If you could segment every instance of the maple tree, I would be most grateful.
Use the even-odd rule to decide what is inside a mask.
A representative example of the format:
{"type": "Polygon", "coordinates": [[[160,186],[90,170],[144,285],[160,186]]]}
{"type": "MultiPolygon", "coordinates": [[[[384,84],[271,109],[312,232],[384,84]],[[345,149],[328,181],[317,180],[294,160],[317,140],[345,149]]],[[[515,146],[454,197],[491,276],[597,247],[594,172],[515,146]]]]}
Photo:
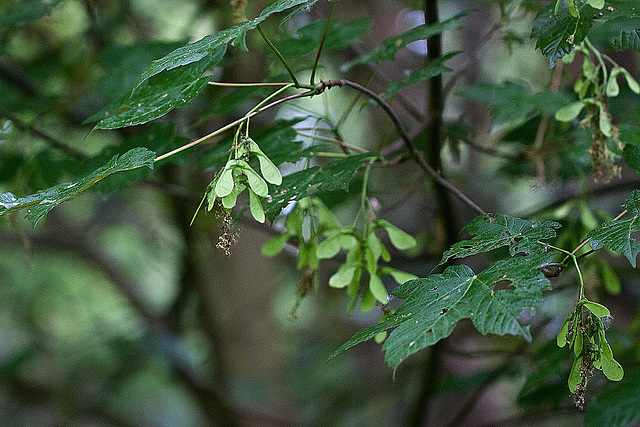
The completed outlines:
{"type": "MultiPolygon", "coordinates": [[[[629,425],[640,419],[636,341],[626,346],[608,336],[613,311],[597,300],[601,294],[620,294],[620,279],[601,252],[625,256],[634,269],[640,245],[632,233],[640,231],[640,192],[634,179],[622,206],[614,217],[590,210],[582,194],[519,218],[517,209],[502,213],[484,211],[481,191],[468,184],[480,170],[469,166],[461,178],[449,173],[468,149],[506,160],[499,173],[515,180],[536,179],[542,189],[551,181],[578,182],[585,190],[596,180],[602,193],[624,173],[640,173],[640,129],[633,121],[638,117],[640,86],[621,54],[640,50],[640,8],[635,0],[559,0],[536,11],[537,2],[486,2],[500,17],[482,41],[487,44],[496,32],[507,48],[529,39],[511,27],[527,22],[530,30],[530,53],[548,58],[551,87],[533,92],[528,82],[461,83],[465,70],[458,59],[465,56],[472,65],[480,52],[443,51],[441,36],[455,33],[477,17],[471,9],[440,20],[436,0],[425,1],[426,22],[389,37],[373,48],[353,51],[350,57],[339,56],[371,31],[369,19],[342,21],[333,16],[347,0],[315,3],[319,0],[278,0],[267,5],[254,19],[245,19],[244,3],[235,1],[236,24],[185,44],[147,41],[103,51],[117,57],[120,65],[132,64],[126,75],[114,77],[103,107],[80,121],[90,134],[121,131],[124,139],[117,145],[106,144],[92,155],[40,132],[48,153],[56,150],[67,158],[48,166],[55,172],[22,184],[18,178],[30,155],[19,145],[19,128],[35,131],[19,117],[32,115],[39,108],[10,99],[0,106],[4,134],[13,135],[18,166],[3,162],[6,192],[0,194],[0,216],[26,211],[26,218],[35,228],[57,206],[93,189],[120,190],[140,181],[153,185],[155,174],[174,175],[177,168],[196,172],[201,180],[199,202],[189,199],[190,218],[180,215],[183,227],[194,227],[213,210],[221,227],[216,247],[231,255],[239,222],[271,223],[275,234],[260,250],[271,258],[292,247],[300,277],[293,317],[310,291],[326,287],[346,290],[346,312],[381,312],[380,322],[353,335],[330,356],[332,364],[344,350],[375,338],[394,373],[408,356],[429,348],[434,361],[427,373],[437,370],[438,343],[450,337],[459,322],[467,319],[481,335],[512,335],[529,342],[546,339],[539,331],[555,320],[554,349],[540,349],[541,370],[528,373],[518,401],[533,400],[560,379],[578,408],[585,408],[587,425],[629,425]],[[411,184],[390,177],[395,167],[420,173],[419,183],[430,182],[426,192],[435,204],[436,224],[410,234],[385,216],[377,194],[386,179],[396,192],[411,184]],[[453,88],[458,99],[490,106],[494,147],[476,142],[478,130],[464,120],[449,120],[444,106],[453,88]],[[351,145],[346,122],[358,107],[382,113],[389,127],[374,145],[351,145]],[[208,90],[216,90],[215,101],[195,118],[193,130],[208,122],[216,125],[187,140],[168,124],[179,109],[193,108],[208,90]],[[224,81],[224,71],[240,54],[268,59],[272,72],[253,82],[224,81]],[[373,77],[422,39],[427,47],[424,64],[370,88],[373,77]],[[569,312],[554,311],[552,321],[533,314],[563,278],[574,293],[569,312]],[[395,259],[436,254],[430,270],[403,267],[395,259]],[[427,85],[427,115],[419,111],[403,94],[427,85]],[[614,384],[597,384],[596,398],[588,400],[588,384],[598,369],[614,384]],[[352,103],[336,112],[332,96],[336,91],[353,93],[352,103]],[[257,121],[290,105],[304,115],[257,121]],[[325,14],[318,20],[286,26],[321,5],[325,14]],[[320,98],[325,104],[324,113],[307,105],[320,98]],[[350,215],[339,211],[341,206],[350,205],[350,215]],[[457,223],[464,217],[471,219],[463,228],[457,223]],[[459,231],[470,236],[460,241],[459,231]]],[[[26,1],[10,2],[0,18],[0,26],[8,38],[54,11],[62,1],[26,1]]],[[[424,419],[424,406],[412,418],[416,425],[424,419]]],[[[171,190],[171,181],[154,184],[171,190]]],[[[219,422],[229,415],[216,409],[219,422]]],[[[2,77],[11,84],[6,66],[2,77]]]]}

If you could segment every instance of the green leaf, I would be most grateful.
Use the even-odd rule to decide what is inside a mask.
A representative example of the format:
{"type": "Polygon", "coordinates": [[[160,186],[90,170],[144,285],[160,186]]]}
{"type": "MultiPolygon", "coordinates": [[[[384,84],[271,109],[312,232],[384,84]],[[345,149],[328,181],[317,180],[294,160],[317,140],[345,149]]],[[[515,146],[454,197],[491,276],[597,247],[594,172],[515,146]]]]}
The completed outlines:
{"type": "Polygon", "coordinates": [[[594,8],[597,9],[601,9],[604,7],[605,1],[603,0],[588,0],[589,5],[594,8]]]}
{"type": "Polygon", "coordinates": [[[555,117],[557,121],[564,122],[568,122],[573,120],[578,117],[580,113],[584,108],[586,104],[582,101],[578,101],[564,107],[560,109],[555,113],[555,117]]]}
{"type": "Polygon", "coordinates": [[[241,23],[217,33],[208,35],[197,41],[184,46],[175,50],[161,59],[154,61],[144,72],[136,85],[137,88],[148,79],[162,72],[197,62],[204,58],[212,52],[219,49],[224,50],[228,43],[241,46],[246,52],[245,38],[246,32],[254,29],[271,15],[298,6],[305,6],[313,4],[316,0],[278,0],[263,10],[260,15],[252,20],[241,23]]]}
{"type": "Polygon", "coordinates": [[[156,154],[145,148],[139,147],[128,151],[120,156],[115,156],[105,165],[82,179],[68,183],[64,183],[22,198],[18,198],[11,193],[0,194],[0,216],[22,209],[29,208],[26,218],[30,220],[35,228],[40,219],[56,206],[75,197],[105,178],[116,173],[143,167],[153,169],[156,154]]]}
{"type": "Polygon", "coordinates": [[[112,129],[142,124],[163,116],[173,109],[186,105],[205,88],[211,76],[201,77],[203,72],[221,61],[226,51],[226,45],[211,51],[209,55],[194,63],[176,70],[168,71],[156,76],[143,86],[137,86],[133,93],[126,94],[87,119],[84,123],[102,120],[94,127],[98,129],[112,129]]]}
{"type": "Polygon", "coordinates": [[[230,194],[233,190],[235,183],[233,177],[233,169],[231,165],[227,165],[220,174],[217,180],[215,187],[215,194],[219,197],[225,197],[230,194]]]}
{"type": "Polygon", "coordinates": [[[619,36],[612,41],[612,45],[617,49],[622,50],[632,49],[633,50],[640,51],[640,29],[631,29],[629,30],[620,30],[619,36]]]}
{"type": "Polygon", "coordinates": [[[582,377],[580,374],[580,367],[583,361],[583,357],[575,357],[568,379],[568,386],[571,393],[574,393],[578,388],[582,381],[582,377]]]}
{"type": "Polygon", "coordinates": [[[556,236],[555,229],[559,228],[560,224],[549,220],[533,222],[500,214],[489,214],[476,217],[464,228],[474,237],[470,240],[461,241],[456,243],[444,253],[440,264],[444,264],[451,258],[461,258],[496,249],[507,245],[511,256],[522,252],[527,253],[535,251],[541,246],[538,241],[552,238],[556,236]]]}
{"type": "Polygon", "coordinates": [[[408,44],[415,41],[426,39],[434,35],[447,31],[456,29],[460,27],[458,20],[471,12],[466,11],[456,15],[450,19],[431,25],[422,25],[411,29],[402,34],[388,38],[381,45],[370,51],[364,53],[352,61],[344,64],[343,69],[347,71],[357,65],[364,64],[373,63],[377,64],[383,61],[390,61],[394,60],[396,53],[402,49],[408,44]]]}
{"type": "Polygon", "coordinates": [[[152,60],[168,53],[184,44],[181,42],[169,42],[153,40],[151,41],[144,41],[129,45],[118,44],[114,43],[107,46],[102,54],[102,63],[104,72],[97,84],[97,90],[109,103],[119,98],[122,93],[131,93],[131,89],[135,84],[141,74],[152,60]]]}
{"type": "Polygon", "coordinates": [[[265,214],[261,202],[257,195],[249,188],[249,197],[250,211],[255,220],[260,223],[265,223],[265,214]]]}
{"type": "MultiPolygon", "coordinates": [[[[614,356],[608,357],[604,356],[604,350],[603,353],[603,357],[601,357],[602,370],[605,376],[611,381],[621,381],[624,376],[624,371],[622,367],[613,357],[614,356]]],[[[609,344],[605,341],[602,347],[609,347],[609,344]]],[[[610,347],[608,352],[611,352],[610,347]]]]}
{"type": "Polygon", "coordinates": [[[267,241],[262,247],[261,251],[264,256],[271,257],[275,256],[281,252],[284,246],[287,241],[291,236],[288,234],[283,234],[273,238],[267,241]]]}
{"type": "Polygon", "coordinates": [[[258,195],[263,197],[267,196],[269,192],[268,187],[266,183],[260,175],[256,172],[244,161],[240,160],[236,160],[236,163],[239,167],[242,172],[247,178],[248,183],[250,188],[258,195]]]}
{"type": "MultiPolygon", "coordinates": [[[[622,72],[626,80],[629,87],[634,93],[639,94],[640,94],[640,86],[639,84],[627,70],[623,69],[622,72]]],[[[640,46],[635,50],[640,50],[640,46]]]]}
{"type": "Polygon", "coordinates": [[[604,393],[597,397],[587,405],[584,419],[586,427],[608,427],[635,426],[640,419],[640,370],[637,370],[628,372],[625,380],[617,384],[604,393]]]}
{"type": "Polygon", "coordinates": [[[549,5],[541,10],[532,31],[531,38],[536,39],[536,48],[539,48],[543,54],[549,58],[550,64],[550,68],[553,68],[555,60],[569,54],[574,48],[578,44],[583,41],[592,26],[596,9],[594,9],[586,3],[581,3],[578,7],[579,19],[572,16],[567,3],[563,1],[558,8],[558,12],[554,14],[554,5],[549,5]]]}
{"type": "Polygon", "coordinates": [[[413,274],[409,273],[403,271],[388,267],[383,267],[379,272],[379,276],[386,275],[391,275],[394,280],[400,285],[410,280],[415,280],[419,278],[413,274]]]}
{"type": "Polygon", "coordinates": [[[560,92],[543,91],[533,94],[529,86],[522,82],[506,81],[500,84],[492,83],[484,83],[464,88],[458,94],[468,99],[487,103],[492,105],[492,113],[496,122],[500,124],[515,122],[524,122],[540,112],[553,113],[571,101],[567,94],[560,92]]]}
{"type": "Polygon", "coordinates": [[[600,317],[605,317],[610,315],[610,312],[608,308],[598,303],[591,301],[585,301],[583,304],[588,310],[596,316],[602,318],[600,317]]]}
{"type": "Polygon", "coordinates": [[[624,148],[623,152],[625,160],[628,165],[639,173],[640,173],[640,146],[638,145],[628,143],[624,148]]]}
{"type": "Polygon", "coordinates": [[[265,205],[267,218],[273,221],[288,203],[295,200],[300,200],[308,195],[313,187],[316,187],[318,191],[325,191],[348,190],[349,184],[352,179],[353,175],[362,165],[364,159],[378,156],[378,153],[366,153],[358,155],[354,155],[331,163],[320,169],[316,167],[309,168],[284,177],[281,185],[267,197],[265,205]]]}
{"type": "Polygon", "coordinates": [[[385,229],[389,236],[391,242],[393,246],[400,250],[407,250],[412,248],[416,246],[417,242],[412,236],[405,232],[401,230],[392,224],[385,220],[380,219],[376,222],[385,229]]]}
{"type": "Polygon", "coordinates": [[[402,79],[397,81],[391,82],[384,91],[383,98],[391,98],[401,90],[407,87],[415,85],[448,71],[453,71],[452,69],[444,65],[443,62],[461,53],[459,50],[454,52],[450,52],[428,63],[420,69],[413,72],[402,79]]]}
{"type": "Polygon", "coordinates": [[[343,264],[336,273],[331,276],[329,280],[329,286],[336,288],[342,288],[347,286],[352,280],[356,272],[357,266],[347,264],[343,264]]]}
{"type": "Polygon", "coordinates": [[[280,185],[282,182],[282,176],[279,170],[273,162],[265,155],[257,144],[251,138],[249,142],[250,146],[250,152],[255,154],[258,158],[261,172],[265,180],[270,183],[276,185],[280,185]]]}
{"type": "Polygon", "coordinates": [[[565,346],[567,342],[567,339],[566,341],[570,321],[573,319],[573,313],[571,313],[566,319],[561,328],[557,336],[557,346],[561,348],[565,346]]]}
{"type": "Polygon", "coordinates": [[[265,202],[266,216],[272,223],[285,206],[291,202],[302,199],[308,196],[314,182],[315,177],[319,169],[316,165],[314,167],[306,169],[284,176],[282,184],[279,186],[277,191],[272,191],[266,198],[265,202]]]}
{"type": "MultiPolygon", "coordinates": [[[[278,49],[285,58],[300,58],[312,53],[317,52],[318,42],[322,38],[326,24],[326,19],[319,19],[301,28],[296,31],[296,36],[274,43],[278,49]]],[[[343,49],[358,43],[361,35],[369,31],[371,24],[371,18],[362,18],[347,22],[340,22],[333,19],[330,24],[323,48],[324,51],[339,49],[343,49]]]]}
{"type": "Polygon", "coordinates": [[[376,325],[359,332],[334,352],[331,357],[388,329],[394,328],[382,348],[386,352],[384,360],[395,370],[406,357],[450,335],[459,319],[469,318],[480,333],[503,335],[508,334],[520,336],[530,341],[531,337],[528,327],[522,326],[517,319],[524,308],[536,306],[542,299],[542,290],[550,289],[550,282],[535,267],[548,264],[554,256],[540,253],[535,255],[514,257],[497,263],[477,275],[466,265],[449,266],[442,274],[434,274],[425,279],[412,280],[396,288],[393,293],[396,297],[406,299],[392,316],[376,325]],[[494,290],[494,285],[505,280],[509,280],[515,289],[494,290]]]}
{"type": "Polygon", "coordinates": [[[348,191],[353,175],[359,168],[363,166],[363,160],[377,156],[377,153],[365,153],[357,155],[352,155],[343,159],[335,161],[325,166],[317,174],[313,183],[318,183],[318,191],[334,191],[339,190],[348,191]]]}
{"type": "Polygon", "coordinates": [[[369,282],[369,290],[376,300],[385,305],[388,301],[388,294],[386,289],[380,277],[376,274],[370,275],[369,282]]]}
{"type": "Polygon", "coordinates": [[[38,19],[51,13],[54,8],[64,0],[50,0],[46,1],[40,0],[20,0],[18,1],[13,1],[13,7],[3,13],[0,17],[0,28],[11,26],[19,26],[38,19]]]}
{"type": "Polygon", "coordinates": [[[589,242],[592,249],[597,250],[605,247],[619,254],[625,255],[633,267],[636,268],[636,259],[637,255],[640,251],[640,243],[630,236],[632,232],[640,231],[640,190],[634,190],[625,198],[625,207],[628,211],[627,218],[621,218],[603,223],[600,227],[588,233],[589,242]]]}
{"type": "Polygon", "coordinates": [[[334,257],[340,252],[341,248],[340,239],[340,235],[334,235],[322,241],[317,247],[317,254],[318,258],[323,259],[329,259],[334,257]]]}

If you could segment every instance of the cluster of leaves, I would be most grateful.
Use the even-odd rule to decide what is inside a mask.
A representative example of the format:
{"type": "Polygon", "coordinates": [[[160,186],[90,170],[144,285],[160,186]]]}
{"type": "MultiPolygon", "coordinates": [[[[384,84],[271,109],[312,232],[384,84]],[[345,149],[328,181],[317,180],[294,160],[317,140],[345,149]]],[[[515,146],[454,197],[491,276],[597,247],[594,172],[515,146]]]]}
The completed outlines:
{"type": "MultiPolygon", "coordinates": [[[[392,258],[376,231],[384,230],[395,249],[406,250],[416,245],[415,239],[385,220],[376,218],[366,208],[366,173],[379,156],[373,152],[350,156],[321,167],[311,166],[283,177],[278,165],[314,155],[314,151],[298,149],[278,160],[260,139],[248,136],[248,118],[255,108],[241,120],[231,144],[223,147],[229,155],[205,190],[208,211],[221,203],[227,223],[240,194],[247,190],[249,210],[257,222],[275,221],[285,206],[295,203],[286,217],[284,232],[263,245],[263,255],[275,257],[289,240],[295,240],[298,250],[298,268],[304,273],[298,293],[303,297],[317,282],[317,273],[321,259],[333,259],[345,251],[344,260],[328,281],[332,288],[345,288],[350,298],[348,309],[351,313],[360,300],[360,311],[371,311],[378,302],[384,306],[390,298],[381,277],[389,275],[399,284],[392,295],[405,300],[397,310],[386,310],[380,323],[356,334],[331,356],[374,337],[383,338],[386,363],[395,370],[407,357],[449,336],[461,319],[469,319],[481,334],[517,335],[531,342],[530,328],[518,320],[523,310],[536,307],[551,284],[545,272],[558,256],[573,260],[580,279],[580,295],[574,310],[567,318],[556,339],[560,348],[568,344],[576,356],[569,377],[569,388],[581,407],[585,388],[594,369],[601,369],[610,380],[621,381],[624,371],[614,358],[604,330],[609,309],[585,298],[581,274],[575,253],[549,246],[561,224],[551,221],[531,221],[500,214],[482,214],[465,226],[472,239],[456,243],[444,253],[439,264],[484,253],[503,256],[478,274],[466,265],[447,266],[444,272],[421,278],[381,264],[392,258]],[[318,197],[312,197],[317,193],[348,189],[350,181],[367,159],[360,214],[364,216],[362,226],[343,226],[318,197]]],[[[558,0],[541,11],[532,33],[540,50],[549,58],[551,67],[559,57],[570,63],[578,53],[583,57],[581,74],[573,86],[579,101],[567,104],[564,94],[530,93],[529,88],[516,83],[478,86],[462,91],[464,97],[493,104],[496,122],[527,124],[541,113],[554,114],[558,122],[574,122],[585,108],[588,114],[585,121],[593,128],[592,161],[595,167],[611,160],[605,141],[618,143],[618,132],[609,114],[608,99],[621,93],[616,77],[623,75],[630,90],[639,95],[640,86],[628,71],[593,47],[587,36],[595,23],[615,34],[609,44],[622,49],[640,49],[636,23],[621,19],[640,19],[640,11],[635,0],[594,0],[578,3],[573,0],[558,0]]],[[[151,64],[129,91],[86,120],[97,123],[95,129],[114,129],[147,123],[191,102],[211,81],[206,71],[222,62],[229,44],[247,50],[245,36],[273,14],[312,5],[318,0],[278,0],[263,10],[259,16],[176,49],[151,64]]],[[[152,168],[158,159],[153,151],[138,147],[112,158],[109,163],[80,180],[63,184],[20,198],[10,193],[0,194],[0,215],[28,208],[27,218],[35,224],[55,206],[74,197],[114,173],[145,167],[152,168]]],[[[633,191],[624,202],[629,219],[620,217],[596,227],[586,236],[593,250],[606,248],[626,256],[634,268],[640,245],[630,234],[640,230],[640,191],[633,191]]],[[[324,39],[322,22],[300,28],[295,43],[281,43],[276,53],[302,57],[315,50],[317,39],[322,36],[328,50],[346,47],[368,28],[368,20],[349,25],[327,25],[324,39]]],[[[381,45],[343,65],[345,72],[360,65],[391,61],[409,43],[459,28],[459,21],[468,11],[434,25],[423,25],[385,40],[381,45]]],[[[386,86],[381,98],[391,99],[402,90],[450,70],[443,63],[460,52],[450,52],[386,86]]],[[[45,14],[60,1],[53,1],[25,16],[24,9],[3,16],[0,25],[18,24],[45,14]]],[[[299,85],[292,73],[291,87],[307,89],[309,96],[316,94],[316,85],[299,85]]],[[[236,105],[258,93],[253,88],[229,103],[236,105]]],[[[287,142],[296,136],[288,123],[282,128],[294,133],[287,142]]],[[[631,158],[640,157],[637,151],[629,151],[631,158]]]]}
{"type": "Polygon", "coordinates": [[[635,0],[606,0],[606,8],[604,0],[591,0],[587,2],[576,2],[572,0],[557,0],[556,5],[552,4],[540,10],[536,23],[533,28],[531,37],[536,40],[536,45],[549,60],[552,69],[555,60],[563,57],[568,54],[585,39],[595,23],[603,28],[598,29],[608,34],[607,39],[610,45],[618,49],[633,49],[637,50],[640,45],[637,41],[638,33],[638,20],[640,16],[640,11],[635,0]]]}
{"type": "Polygon", "coordinates": [[[509,258],[500,261],[478,274],[466,265],[449,266],[442,274],[434,274],[424,279],[412,280],[395,289],[393,293],[396,297],[406,299],[394,313],[381,323],[358,333],[336,351],[333,356],[390,328],[395,328],[383,345],[386,361],[394,370],[408,356],[449,336],[460,319],[469,318],[482,334],[518,335],[530,341],[531,337],[528,326],[522,326],[518,321],[518,317],[525,308],[537,305],[542,297],[542,291],[551,288],[550,282],[539,269],[549,266],[555,256],[543,241],[555,237],[555,231],[560,225],[552,221],[532,222],[499,214],[479,215],[465,227],[474,238],[456,243],[443,255],[440,266],[453,258],[461,258],[502,248],[509,248],[509,258]],[[514,289],[500,289],[497,285],[507,281],[514,289]]]}
{"type": "Polygon", "coordinates": [[[208,186],[205,195],[208,205],[208,211],[213,208],[217,198],[220,198],[224,208],[229,211],[236,205],[238,195],[247,189],[249,194],[249,204],[250,210],[255,220],[261,223],[265,223],[265,214],[259,197],[266,197],[268,193],[267,182],[279,186],[282,182],[282,176],[279,170],[269,158],[263,152],[255,141],[248,136],[235,141],[235,146],[226,164],[208,186]],[[252,154],[258,159],[262,177],[247,163],[252,154]]]}
{"type": "Polygon", "coordinates": [[[584,406],[586,386],[595,369],[601,369],[607,378],[613,381],[619,381],[623,378],[624,372],[622,366],[613,358],[613,353],[605,335],[605,327],[602,319],[610,316],[609,310],[600,304],[584,299],[577,304],[575,311],[569,314],[557,336],[557,345],[562,348],[567,344],[574,351],[575,357],[568,380],[569,389],[573,393],[576,404],[581,410],[584,406]]]}
{"type": "Polygon", "coordinates": [[[416,242],[414,238],[385,220],[377,219],[366,223],[364,233],[355,226],[343,226],[318,197],[308,197],[296,203],[295,207],[286,216],[284,233],[266,242],[262,249],[262,253],[267,256],[274,256],[281,252],[286,242],[295,239],[298,249],[298,257],[297,268],[304,271],[304,278],[315,278],[320,261],[335,258],[343,250],[347,250],[346,259],[329,280],[329,286],[336,288],[346,288],[349,298],[348,311],[352,312],[360,298],[360,311],[365,312],[372,310],[378,302],[384,305],[388,304],[388,293],[380,277],[390,275],[397,283],[401,284],[417,277],[403,271],[389,267],[379,267],[380,258],[389,263],[392,257],[376,235],[376,229],[384,229],[388,234],[390,242],[396,249],[406,250],[415,246],[416,242]],[[368,285],[363,287],[365,280],[363,272],[368,273],[368,285]]]}

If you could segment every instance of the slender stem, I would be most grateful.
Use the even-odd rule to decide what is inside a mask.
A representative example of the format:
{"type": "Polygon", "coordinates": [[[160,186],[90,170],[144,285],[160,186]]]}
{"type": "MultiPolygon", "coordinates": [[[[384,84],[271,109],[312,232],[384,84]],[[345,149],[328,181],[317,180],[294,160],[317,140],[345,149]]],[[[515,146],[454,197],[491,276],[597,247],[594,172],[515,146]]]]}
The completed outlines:
{"type": "Polygon", "coordinates": [[[312,154],[317,157],[338,158],[345,158],[349,157],[349,155],[344,153],[322,152],[316,152],[312,154]]]}
{"type": "MultiPolygon", "coordinates": [[[[583,247],[590,241],[590,238],[587,238],[577,247],[571,252],[571,255],[574,255],[583,247]]],[[[626,209],[622,212],[611,221],[615,221],[619,219],[627,213],[628,212],[626,209]]]]}
{"type": "Polygon", "coordinates": [[[162,155],[157,157],[154,161],[154,163],[165,159],[197,145],[207,140],[228,130],[250,118],[280,104],[296,99],[311,96],[315,94],[314,90],[293,95],[280,99],[262,107],[255,111],[208,134],[202,137],[162,155]]]}
{"type": "Polygon", "coordinates": [[[217,82],[211,81],[207,83],[214,86],[235,87],[252,87],[275,86],[282,86],[291,85],[291,82],[261,82],[243,83],[217,82]]]}
{"type": "Polygon", "coordinates": [[[294,83],[290,83],[285,86],[279,89],[264,99],[248,112],[247,114],[250,114],[256,111],[266,104],[272,99],[277,96],[284,91],[294,86],[294,83]]]}
{"type": "Polygon", "coordinates": [[[313,85],[315,84],[315,76],[321,55],[323,47],[329,28],[335,8],[336,4],[336,0],[334,0],[331,9],[324,31],[313,66],[310,79],[310,84],[313,85]]]}
{"type": "MultiPolygon", "coordinates": [[[[577,258],[574,252],[570,252],[566,250],[554,246],[547,243],[539,242],[547,245],[548,247],[563,253],[567,255],[567,258],[571,258],[576,268],[579,280],[580,286],[580,292],[579,301],[585,300],[584,289],[584,282],[577,258]]],[[[583,246],[589,240],[587,240],[580,246],[583,246]]]]}
{"type": "Polygon", "coordinates": [[[260,34],[267,44],[273,51],[282,63],[290,75],[291,78],[296,87],[301,87],[294,73],[283,56],[274,44],[270,40],[258,24],[257,28],[260,34]]]}
{"type": "Polygon", "coordinates": [[[368,235],[368,224],[366,211],[367,189],[370,171],[372,165],[376,159],[374,158],[369,161],[365,169],[363,180],[361,195],[360,208],[354,220],[353,226],[354,228],[361,213],[364,217],[364,230],[363,235],[365,240],[368,235]]]}
{"type": "Polygon", "coordinates": [[[412,155],[413,160],[439,184],[452,193],[479,214],[484,214],[487,212],[481,208],[472,200],[456,187],[444,178],[425,161],[420,151],[416,148],[408,134],[402,125],[397,115],[386,101],[372,91],[354,82],[347,80],[341,79],[324,82],[324,87],[328,88],[336,86],[348,86],[362,92],[374,100],[382,108],[392,121],[397,131],[412,155]]]}
{"type": "MultiPolygon", "coordinates": [[[[595,55],[599,62],[602,67],[603,77],[603,83],[606,84],[608,77],[607,69],[601,54],[591,43],[587,36],[586,38],[585,36],[585,42],[589,48],[595,55]]],[[[586,57],[585,60],[587,59],[586,57]]]]}
{"type": "Polygon", "coordinates": [[[346,144],[342,141],[337,139],[331,138],[315,135],[306,134],[298,131],[297,133],[301,136],[317,140],[322,141],[328,142],[348,149],[362,153],[368,153],[369,151],[365,149],[346,144]]]}

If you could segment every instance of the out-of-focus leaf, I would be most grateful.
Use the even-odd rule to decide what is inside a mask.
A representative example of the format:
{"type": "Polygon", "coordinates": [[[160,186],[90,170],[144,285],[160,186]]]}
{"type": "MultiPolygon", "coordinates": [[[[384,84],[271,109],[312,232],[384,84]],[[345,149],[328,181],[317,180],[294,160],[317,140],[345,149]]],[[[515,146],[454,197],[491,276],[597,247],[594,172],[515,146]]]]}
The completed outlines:
{"type": "Polygon", "coordinates": [[[136,85],[136,88],[150,78],[164,71],[198,62],[213,52],[220,50],[226,51],[227,44],[238,45],[247,50],[245,43],[245,36],[247,31],[254,29],[271,15],[298,6],[305,6],[310,5],[318,0],[278,0],[263,10],[260,15],[252,20],[241,23],[217,33],[208,35],[197,41],[186,45],[175,50],[161,59],[154,61],[144,72],[136,85]]]}
{"type": "Polygon", "coordinates": [[[108,176],[119,172],[144,167],[153,168],[156,154],[144,148],[135,148],[119,156],[115,156],[104,166],[98,169],[91,174],[79,180],[73,182],[60,184],[50,188],[22,198],[18,198],[11,193],[0,194],[0,216],[19,210],[29,208],[26,218],[30,220],[35,227],[40,219],[56,206],[75,197],[108,176]]]}
{"type": "Polygon", "coordinates": [[[45,1],[41,0],[20,0],[18,1],[13,1],[13,7],[3,13],[0,17],[0,28],[12,26],[22,25],[40,18],[51,13],[54,8],[64,0],[49,0],[45,1]]]}
{"type": "Polygon", "coordinates": [[[548,264],[554,255],[541,252],[527,256],[517,256],[497,263],[477,275],[466,265],[448,267],[443,274],[434,274],[425,279],[412,280],[396,288],[393,293],[396,297],[406,299],[392,316],[377,325],[359,332],[334,352],[331,357],[388,329],[394,328],[382,347],[385,352],[385,361],[395,370],[403,360],[412,354],[449,336],[460,319],[469,318],[480,333],[503,335],[508,334],[520,336],[530,341],[531,337],[528,326],[522,326],[518,321],[519,314],[527,307],[537,306],[542,297],[542,291],[551,288],[550,283],[536,268],[548,264]],[[494,290],[494,284],[506,280],[510,281],[515,289],[494,290]]]}
{"type": "Polygon", "coordinates": [[[370,51],[364,53],[352,61],[346,63],[343,67],[346,71],[357,65],[372,63],[379,63],[383,61],[390,61],[394,59],[397,52],[403,48],[408,44],[415,41],[424,39],[443,32],[459,28],[459,19],[469,14],[469,10],[456,15],[451,18],[433,25],[421,25],[405,32],[399,35],[388,38],[379,46],[370,51]]]}
{"type": "Polygon", "coordinates": [[[554,113],[563,106],[571,102],[571,98],[566,94],[558,92],[543,91],[533,94],[526,84],[519,82],[506,81],[501,84],[484,83],[468,87],[461,91],[459,95],[472,100],[488,103],[493,106],[492,111],[495,122],[500,123],[525,122],[538,112],[549,113],[554,113]]]}
{"type": "Polygon", "coordinates": [[[104,65],[104,74],[100,79],[97,86],[97,90],[110,102],[116,99],[122,94],[130,91],[149,62],[156,58],[166,54],[179,47],[184,43],[177,42],[166,42],[154,40],[136,43],[131,45],[112,44],[106,47],[102,55],[102,61],[104,65]]]}
{"type": "Polygon", "coordinates": [[[440,265],[446,262],[451,258],[461,258],[507,246],[512,256],[522,252],[527,253],[537,250],[541,245],[538,241],[556,237],[555,229],[560,228],[560,224],[549,220],[533,222],[500,214],[489,214],[478,216],[466,225],[465,230],[474,237],[470,240],[465,240],[456,243],[444,253],[440,265]]]}
{"type": "Polygon", "coordinates": [[[632,49],[640,52],[640,29],[621,30],[619,36],[613,40],[612,45],[616,48],[620,50],[632,49]]]}
{"type": "Polygon", "coordinates": [[[613,427],[634,426],[640,419],[640,371],[636,370],[627,373],[625,380],[616,385],[608,391],[604,393],[588,404],[586,408],[585,423],[586,427],[613,427]]]}
{"type": "Polygon", "coordinates": [[[637,255],[640,251],[640,242],[631,237],[632,232],[640,231],[640,190],[634,190],[625,199],[625,207],[627,211],[627,215],[619,219],[610,221],[604,223],[598,228],[588,233],[589,242],[592,249],[597,250],[605,247],[615,252],[626,256],[630,263],[635,268],[637,255]]]}
{"type": "Polygon", "coordinates": [[[202,73],[219,62],[224,56],[226,49],[226,45],[212,51],[200,61],[181,68],[177,70],[171,70],[156,76],[148,81],[146,85],[138,87],[133,93],[126,94],[87,119],[86,122],[101,120],[95,127],[99,129],[112,129],[142,124],[163,116],[173,109],[186,105],[205,88],[210,79],[209,75],[202,77],[202,73]]]}
{"type": "MultiPolygon", "coordinates": [[[[276,45],[285,58],[298,58],[317,51],[318,45],[318,41],[322,38],[326,24],[326,19],[320,19],[297,30],[296,37],[280,41],[276,45]]],[[[369,31],[371,24],[371,19],[367,18],[363,18],[347,22],[332,21],[330,25],[324,45],[322,50],[330,50],[343,49],[359,42],[359,37],[363,34],[369,31]]]]}
{"type": "Polygon", "coordinates": [[[392,82],[388,85],[383,95],[384,98],[391,98],[398,92],[403,89],[417,84],[448,71],[453,71],[452,69],[444,65],[443,62],[462,52],[457,51],[455,52],[450,52],[430,62],[418,70],[414,71],[409,75],[400,80],[392,82]]]}
{"type": "Polygon", "coordinates": [[[539,48],[543,54],[549,58],[550,64],[550,68],[553,68],[555,60],[564,56],[572,51],[577,44],[583,41],[593,24],[594,16],[598,11],[590,6],[585,2],[577,5],[580,17],[576,18],[571,15],[567,2],[561,1],[557,13],[554,13],[554,5],[552,4],[542,9],[534,26],[532,31],[531,38],[536,39],[536,48],[539,48]]]}
{"type": "Polygon", "coordinates": [[[558,347],[554,341],[550,341],[539,349],[536,353],[533,360],[528,369],[529,373],[526,378],[521,390],[518,395],[517,402],[520,406],[527,407],[538,407],[544,405],[557,405],[567,399],[568,395],[565,379],[568,374],[567,357],[565,351],[558,347]]]}

